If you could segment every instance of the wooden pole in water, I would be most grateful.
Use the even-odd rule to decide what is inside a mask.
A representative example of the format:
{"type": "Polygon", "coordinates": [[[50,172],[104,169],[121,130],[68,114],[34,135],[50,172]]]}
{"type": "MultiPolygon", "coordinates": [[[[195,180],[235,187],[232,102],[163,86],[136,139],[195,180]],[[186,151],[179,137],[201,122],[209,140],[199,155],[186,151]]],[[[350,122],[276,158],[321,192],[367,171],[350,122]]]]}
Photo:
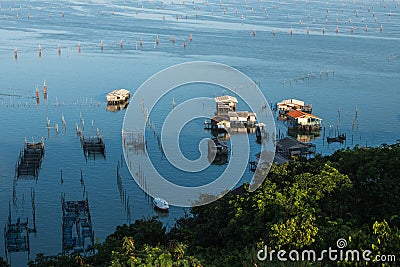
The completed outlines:
{"type": "Polygon", "coordinates": [[[44,95],[47,95],[47,89],[46,80],[44,80],[43,87],[43,91],[44,95]]]}
{"type": "Polygon", "coordinates": [[[83,174],[82,169],[80,169],[80,173],[81,177],[80,180],[82,186],[84,183],[83,174]]]}
{"type": "Polygon", "coordinates": [[[37,85],[36,87],[36,98],[38,101],[39,97],[39,90],[37,85]]]}
{"type": "Polygon", "coordinates": [[[66,123],[63,113],[62,115],[62,119],[63,127],[65,128],[66,127],[66,123]]]}

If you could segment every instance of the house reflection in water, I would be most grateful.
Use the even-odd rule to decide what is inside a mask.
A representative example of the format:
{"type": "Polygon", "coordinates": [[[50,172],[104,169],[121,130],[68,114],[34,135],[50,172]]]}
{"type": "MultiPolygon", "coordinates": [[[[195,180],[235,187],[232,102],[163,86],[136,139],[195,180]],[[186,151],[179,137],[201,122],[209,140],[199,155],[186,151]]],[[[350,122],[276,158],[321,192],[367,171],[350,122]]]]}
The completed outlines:
{"type": "Polygon", "coordinates": [[[320,137],[321,136],[320,132],[316,131],[318,132],[303,133],[300,133],[296,131],[288,131],[288,136],[292,137],[301,142],[309,142],[315,139],[320,137]]]}
{"type": "Polygon", "coordinates": [[[229,148],[226,142],[218,138],[213,138],[208,140],[208,159],[210,163],[220,165],[227,163],[228,159],[229,148]]]}
{"type": "Polygon", "coordinates": [[[114,112],[118,112],[118,111],[126,109],[129,103],[130,102],[122,102],[124,103],[116,104],[107,104],[107,108],[106,106],[107,111],[114,112]]]}

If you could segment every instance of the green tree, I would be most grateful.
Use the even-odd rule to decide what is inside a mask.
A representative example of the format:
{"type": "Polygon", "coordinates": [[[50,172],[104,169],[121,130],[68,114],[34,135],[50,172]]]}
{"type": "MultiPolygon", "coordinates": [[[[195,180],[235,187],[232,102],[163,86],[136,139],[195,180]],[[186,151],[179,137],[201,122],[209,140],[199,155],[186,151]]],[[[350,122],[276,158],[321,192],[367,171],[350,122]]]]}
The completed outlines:
{"type": "Polygon", "coordinates": [[[1,257],[0,258],[0,267],[6,267],[10,265],[1,257]]]}

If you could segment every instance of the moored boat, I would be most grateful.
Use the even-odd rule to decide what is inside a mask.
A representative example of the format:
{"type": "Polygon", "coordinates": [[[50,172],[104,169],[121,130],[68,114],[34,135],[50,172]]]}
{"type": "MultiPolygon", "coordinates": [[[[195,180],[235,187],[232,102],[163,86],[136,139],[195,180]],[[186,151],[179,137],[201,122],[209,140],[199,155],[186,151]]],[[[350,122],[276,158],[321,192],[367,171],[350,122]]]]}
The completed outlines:
{"type": "Polygon", "coordinates": [[[167,212],[169,209],[169,205],[167,201],[161,198],[154,198],[153,202],[154,206],[154,208],[158,210],[163,212],[167,212]]]}
{"type": "Polygon", "coordinates": [[[328,143],[337,142],[343,143],[346,139],[346,135],[344,134],[339,134],[338,136],[334,137],[327,137],[327,141],[328,143]]]}

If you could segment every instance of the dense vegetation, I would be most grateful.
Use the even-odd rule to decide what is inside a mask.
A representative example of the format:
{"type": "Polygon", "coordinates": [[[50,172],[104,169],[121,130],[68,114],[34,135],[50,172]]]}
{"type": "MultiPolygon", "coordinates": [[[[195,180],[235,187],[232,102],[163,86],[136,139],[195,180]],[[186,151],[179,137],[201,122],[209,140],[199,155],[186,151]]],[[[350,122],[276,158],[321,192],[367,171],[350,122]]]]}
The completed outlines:
{"type": "MultiPolygon", "coordinates": [[[[257,260],[257,252],[266,245],[276,250],[283,249],[287,251],[311,249],[319,252],[330,247],[337,249],[336,241],[343,237],[347,242],[345,249],[372,250],[372,259],[379,255],[395,255],[398,263],[400,258],[400,143],[392,145],[384,145],[374,148],[357,147],[336,152],[330,156],[318,156],[309,160],[300,158],[283,165],[273,165],[263,185],[251,194],[247,190],[248,184],[234,191],[217,201],[205,206],[193,208],[190,216],[186,216],[178,220],[175,227],[168,233],[157,219],[140,220],[129,226],[122,225],[102,243],[96,245],[97,255],[85,258],[78,255],[66,256],[51,256],[37,255],[36,260],[29,266],[264,266],[268,265],[289,266],[288,262],[280,263],[275,259],[274,263],[257,260]]],[[[326,258],[317,266],[338,265],[364,266],[366,261],[339,261],[332,262],[326,258]]],[[[379,266],[396,266],[394,262],[379,262],[379,266]]],[[[291,266],[306,266],[307,262],[291,262],[291,266]]],[[[378,265],[370,262],[369,267],[378,265]]]]}
{"type": "Polygon", "coordinates": [[[5,260],[1,257],[0,258],[0,267],[4,267],[9,266],[5,260]]]}

